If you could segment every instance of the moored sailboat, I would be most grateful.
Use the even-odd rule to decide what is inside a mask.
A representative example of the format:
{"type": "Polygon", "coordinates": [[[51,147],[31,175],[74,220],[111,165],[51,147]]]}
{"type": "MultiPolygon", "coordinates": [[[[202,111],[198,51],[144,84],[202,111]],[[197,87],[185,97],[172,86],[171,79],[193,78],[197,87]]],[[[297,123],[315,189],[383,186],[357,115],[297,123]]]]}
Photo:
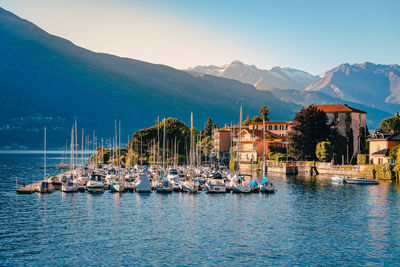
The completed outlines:
{"type": "Polygon", "coordinates": [[[104,191],[104,183],[102,175],[93,173],[91,176],[90,180],[88,181],[87,186],[86,188],[88,192],[93,193],[103,193],[104,191]]]}
{"type": "Polygon", "coordinates": [[[54,191],[54,187],[52,185],[48,180],[46,176],[46,127],[44,127],[44,169],[44,179],[37,188],[36,191],[39,193],[51,193],[54,191]]]}

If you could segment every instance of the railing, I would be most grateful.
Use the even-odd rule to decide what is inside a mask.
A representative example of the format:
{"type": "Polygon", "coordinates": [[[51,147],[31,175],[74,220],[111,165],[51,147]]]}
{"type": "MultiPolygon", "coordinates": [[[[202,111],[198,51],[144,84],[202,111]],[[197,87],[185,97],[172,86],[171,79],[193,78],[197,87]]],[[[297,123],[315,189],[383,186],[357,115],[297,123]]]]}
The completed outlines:
{"type": "Polygon", "coordinates": [[[267,167],[296,167],[296,163],[290,162],[289,163],[283,162],[267,161],[266,164],[267,167]]]}

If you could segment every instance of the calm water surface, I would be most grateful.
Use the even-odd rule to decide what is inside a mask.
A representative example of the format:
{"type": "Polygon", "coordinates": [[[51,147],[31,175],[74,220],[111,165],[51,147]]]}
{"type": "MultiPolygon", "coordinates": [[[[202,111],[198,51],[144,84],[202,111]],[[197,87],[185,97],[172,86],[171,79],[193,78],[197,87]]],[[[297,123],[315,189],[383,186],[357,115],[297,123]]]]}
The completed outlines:
{"type": "MultiPolygon", "coordinates": [[[[272,195],[259,194],[243,195],[228,194],[220,195],[210,195],[203,193],[196,195],[177,193],[162,196],[156,193],[141,195],[134,193],[114,194],[107,191],[99,196],[85,193],[66,194],[58,191],[48,195],[16,195],[15,190],[15,176],[19,176],[19,183],[41,179],[43,171],[39,168],[43,163],[41,154],[0,154],[0,265],[14,266],[43,265],[187,265],[344,265],[400,265],[400,190],[398,185],[384,181],[379,186],[335,185],[328,180],[299,177],[271,177],[279,192],[272,195]]],[[[50,154],[47,164],[57,164],[60,160],[60,155],[50,154]]]]}

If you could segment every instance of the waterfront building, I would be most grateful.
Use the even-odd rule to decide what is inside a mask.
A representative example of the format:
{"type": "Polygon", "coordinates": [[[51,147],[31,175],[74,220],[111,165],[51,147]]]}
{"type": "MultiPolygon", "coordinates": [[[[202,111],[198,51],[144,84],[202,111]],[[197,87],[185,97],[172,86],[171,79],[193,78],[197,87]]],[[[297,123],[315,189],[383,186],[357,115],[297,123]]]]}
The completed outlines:
{"type": "Polygon", "coordinates": [[[353,150],[356,154],[360,152],[360,146],[358,140],[359,129],[362,127],[366,130],[366,112],[350,107],[345,104],[329,104],[325,105],[312,105],[325,112],[328,118],[328,124],[331,124],[332,127],[337,129],[342,136],[349,137],[352,133],[353,137],[353,150]]]}
{"type": "MultiPolygon", "coordinates": [[[[288,134],[291,129],[292,121],[266,121],[264,125],[265,125],[265,130],[267,130],[277,135],[282,136],[288,136],[288,134]]],[[[251,130],[255,129],[256,130],[263,130],[263,122],[254,122],[249,125],[249,129],[251,130]]]]}
{"type": "MultiPolygon", "coordinates": [[[[234,125],[230,126],[226,125],[222,128],[217,128],[213,129],[212,134],[212,152],[219,162],[228,165],[230,158],[230,150],[233,144],[233,140],[240,130],[239,125],[234,125]]],[[[244,130],[249,129],[249,126],[242,126],[241,129],[244,130]]]]}
{"type": "MultiPolygon", "coordinates": [[[[240,132],[240,148],[239,167],[241,172],[250,174],[251,164],[253,164],[253,169],[255,168],[254,165],[261,162],[263,157],[263,152],[264,150],[267,155],[270,151],[271,147],[287,147],[288,143],[288,136],[282,136],[275,134],[271,131],[265,130],[265,139],[263,139],[263,131],[255,129],[245,129],[240,132]],[[265,149],[263,150],[263,144],[265,145],[265,149]]],[[[238,147],[239,143],[239,135],[234,137],[233,142],[234,146],[232,147],[233,153],[237,156],[238,147]]]]}
{"type": "Polygon", "coordinates": [[[389,156],[389,151],[394,147],[400,144],[400,132],[394,133],[382,133],[378,132],[378,133],[371,134],[367,140],[369,143],[369,160],[370,164],[375,164],[382,165],[386,163],[393,163],[389,156]]]}

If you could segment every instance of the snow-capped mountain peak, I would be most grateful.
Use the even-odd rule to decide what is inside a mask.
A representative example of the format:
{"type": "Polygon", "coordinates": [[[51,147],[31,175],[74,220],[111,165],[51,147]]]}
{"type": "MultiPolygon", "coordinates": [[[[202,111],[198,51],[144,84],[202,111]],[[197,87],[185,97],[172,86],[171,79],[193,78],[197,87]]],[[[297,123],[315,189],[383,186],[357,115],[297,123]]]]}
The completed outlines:
{"type": "Polygon", "coordinates": [[[205,66],[198,66],[185,70],[194,75],[205,74],[232,79],[238,80],[244,83],[252,84],[256,87],[271,87],[285,89],[304,89],[309,84],[316,81],[318,77],[303,71],[291,68],[274,67],[269,70],[261,69],[258,68],[254,65],[247,65],[237,59],[229,64],[218,66],[213,65],[205,66]]]}

